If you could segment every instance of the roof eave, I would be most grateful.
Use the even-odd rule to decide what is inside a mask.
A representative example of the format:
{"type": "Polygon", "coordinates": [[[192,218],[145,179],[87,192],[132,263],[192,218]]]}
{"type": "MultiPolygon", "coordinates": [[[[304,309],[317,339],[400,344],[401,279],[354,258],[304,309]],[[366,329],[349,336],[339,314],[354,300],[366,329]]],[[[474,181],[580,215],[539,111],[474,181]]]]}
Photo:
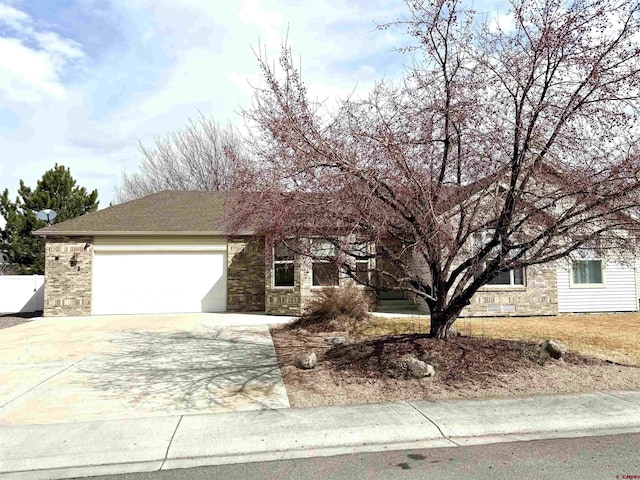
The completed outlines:
{"type": "Polygon", "coordinates": [[[256,234],[256,231],[245,230],[236,232],[214,231],[62,231],[46,231],[42,229],[33,232],[32,234],[44,237],[65,236],[89,236],[93,237],[102,236],[252,236],[256,234]]]}

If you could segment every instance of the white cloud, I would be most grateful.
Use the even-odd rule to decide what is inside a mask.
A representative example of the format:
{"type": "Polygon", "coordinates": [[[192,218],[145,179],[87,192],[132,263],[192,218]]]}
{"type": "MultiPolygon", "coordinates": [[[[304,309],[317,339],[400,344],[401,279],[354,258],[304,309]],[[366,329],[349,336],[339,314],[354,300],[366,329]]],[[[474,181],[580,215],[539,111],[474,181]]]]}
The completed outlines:
{"type": "Polygon", "coordinates": [[[258,26],[261,29],[267,31],[284,23],[282,14],[263,9],[259,0],[242,0],[242,7],[239,12],[239,17],[245,24],[258,26]]]}
{"type": "Polygon", "coordinates": [[[512,32],[515,28],[515,20],[512,14],[501,14],[497,13],[492,19],[488,26],[489,31],[494,33],[500,31],[507,33],[512,32]]]}
{"type": "MultiPolygon", "coordinates": [[[[24,84],[35,86],[47,93],[57,96],[64,96],[64,88],[57,79],[57,70],[55,57],[41,51],[35,51],[24,46],[19,40],[11,38],[0,38],[0,70],[4,70],[0,75],[0,90],[4,90],[7,95],[17,100],[28,100],[23,94],[30,89],[24,84]],[[14,96],[17,91],[18,95],[14,96]]],[[[36,93],[35,98],[41,98],[36,93]]]]}
{"type": "Polygon", "coordinates": [[[47,31],[49,32],[35,33],[33,36],[37,41],[42,49],[55,58],[63,59],[64,60],[81,58],[85,56],[79,44],[72,40],[63,38],[55,32],[47,31]]]}
{"type": "Polygon", "coordinates": [[[282,30],[277,27],[282,27],[284,23],[284,19],[283,15],[274,11],[263,8],[260,0],[241,0],[242,6],[237,15],[245,25],[256,27],[257,36],[254,41],[255,48],[270,55],[277,55],[280,51],[282,43],[282,39],[286,34],[286,30],[282,30]]]}
{"type": "Polygon", "coordinates": [[[21,30],[24,24],[30,23],[31,19],[29,15],[8,5],[0,3],[0,21],[11,28],[15,30],[21,30]]]}
{"type": "Polygon", "coordinates": [[[0,90],[9,100],[35,102],[41,100],[43,94],[61,97],[66,93],[60,78],[69,61],[81,58],[85,55],[79,45],[71,39],[64,38],[52,31],[42,30],[37,30],[31,17],[26,13],[4,4],[0,4],[0,20],[14,31],[15,36],[5,36],[0,38],[0,90]]]}
{"type": "Polygon", "coordinates": [[[245,74],[241,74],[237,72],[232,72],[227,75],[228,81],[235,86],[236,86],[241,93],[247,96],[252,96],[254,92],[254,88],[259,86],[264,83],[262,75],[257,73],[245,74]]]}

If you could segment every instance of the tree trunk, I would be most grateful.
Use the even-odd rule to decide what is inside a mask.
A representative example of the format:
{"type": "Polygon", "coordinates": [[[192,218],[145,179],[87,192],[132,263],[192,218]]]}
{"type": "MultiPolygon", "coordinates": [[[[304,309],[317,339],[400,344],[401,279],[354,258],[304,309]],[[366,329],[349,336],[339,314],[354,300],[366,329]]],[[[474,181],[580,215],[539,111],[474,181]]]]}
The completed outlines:
{"type": "Polygon", "coordinates": [[[430,337],[438,339],[446,339],[453,324],[457,318],[457,314],[444,311],[432,311],[431,314],[430,333],[430,337]]]}

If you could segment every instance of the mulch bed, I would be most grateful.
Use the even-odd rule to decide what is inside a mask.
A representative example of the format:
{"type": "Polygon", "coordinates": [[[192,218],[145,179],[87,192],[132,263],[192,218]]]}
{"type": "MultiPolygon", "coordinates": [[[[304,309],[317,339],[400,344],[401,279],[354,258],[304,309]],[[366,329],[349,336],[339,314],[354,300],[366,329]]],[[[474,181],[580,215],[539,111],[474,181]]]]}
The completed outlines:
{"type": "MultiPolygon", "coordinates": [[[[537,343],[531,342],[461,336],[448,339],[446,341],[433,339],[423,335],[384,336],[375,339],[352,343],[347,346],[332,346],[324,342],[324,338],[331,337],[332,333],[308,332],[292,329],[284,329],[273,332],[274,336],[284,337],[288,331],[296,340],[287,354],[280,352],[284,364],[295,366],[299,356],[305,351],[302,344],[318,353],[319,361],[327,363],[327,367],[348,375],[366,378],[378,378],[384,376],[388,366],[406,355],[411,355],[434,366],[438,373],[438,380],[452,386],[456,384],[483,383],[490,378],[494,378],[543,365],[549,362],[556,362],[541,350],[537,343]]],[[[568,364],[581,365],[592,365],[603,364],[602,360],[570,353],[566,353],[562,361],[568,364]]],[[[343,332],[335,332],[334,335],[344,336],[343,332]]]]}
{"type": "MultiPolygon", "coordinates": [[[[326,351],[324,356],[337,370],[345,370],[357,376],[378,378],[383,375],[389,364],[407,355],[412,355],[421,360],[431,364],[437,369],[439,381],[452,385],[459,383],[483,383],[488,379],[530,368],[554,361],[535,343],[496,339],[459,337],[451,338],[445,341],[437,340],[420,335],[404,335],[400,336],[383,337],[346,346],[336,346],[326,351]]],[[[585,365],[602,363],[601,360],[569,353],[562,360],[567,363],[585,365]]]]}
{"type": "Polygon", "coordinates": [[[351,338],[343,330],[305,329],[278,326],[271,329],[280,367],[292,407],[300,407],[418,399],[422,400],[504,396],[631,389],[640,388],[640,368],[615,364],[598,358],[583,356],[570,352],[560,361],[551,359],[536,342],[530,342],[462,336],[443,341],[416,334],[363,339],[351,338]],[[388,365],[408,354],[435,366],[437,374],[432,378],[390,378],[388,365]],[[312,370],[301,369],[298,363],[301,356],[312,349],[318,357],[318,365],[312,370]],[[334,336],[348,337],[350,344],[345,346],[334,346],[324,340],[334,336]]]}

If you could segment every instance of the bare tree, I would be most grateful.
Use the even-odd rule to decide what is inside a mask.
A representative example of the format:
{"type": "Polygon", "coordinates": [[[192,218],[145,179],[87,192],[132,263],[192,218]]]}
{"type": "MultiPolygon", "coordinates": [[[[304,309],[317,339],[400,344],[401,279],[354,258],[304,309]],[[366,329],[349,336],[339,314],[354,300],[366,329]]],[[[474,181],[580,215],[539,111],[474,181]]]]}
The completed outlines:
{"type": "Polygon", "coordinates": [[[139,147],[143,156],[138,172],[130,174],[123,172],[121,186],[115,190],[115,203],[121,203],[164,190],[193,190],[208,191],[227,190],[231,187],[236,170],[247,164],[247,152],[239,135],[230,125],[223,129],[212,119],[201,114],[197,121],[192,120],[183,128],[164,137],[156,137],[152,148],[145,147],[141,142],[139,147]]]}
{"type": "MultiPolygon", "coordinates": [[[[366,100],[347,99],[331,111],[309,98],[286,44],[277,69],[260,56],[266,87],[256,90],[253,107],[243,113],[255,127],[255,146],[261,160],[260,173],[245,180],[245,189],[262,192],[259,196],[239,195],[235,212],[241,212],[264,232],[277,238],[320,236],[375,242],[378,274],[393,288],[409,291],[424,299],[431,310],[431,335],[442,339],[475,292],[501,272],[558,260],[586,247],[621,255],[635,248],[640,187],[640,163],[638,155],[639,59],[640,14],[636,0],[511,0],[512,30],[490,24],[492,19],[465,8],[460,0],[430,0],[423,2],[406,1],[409,15],[380,29],[402,27],[416,40],[412,63],[401,83],[380,82],[366,100]]],[[[345,260],[353,246],[340,245],[345,260]]]]}

